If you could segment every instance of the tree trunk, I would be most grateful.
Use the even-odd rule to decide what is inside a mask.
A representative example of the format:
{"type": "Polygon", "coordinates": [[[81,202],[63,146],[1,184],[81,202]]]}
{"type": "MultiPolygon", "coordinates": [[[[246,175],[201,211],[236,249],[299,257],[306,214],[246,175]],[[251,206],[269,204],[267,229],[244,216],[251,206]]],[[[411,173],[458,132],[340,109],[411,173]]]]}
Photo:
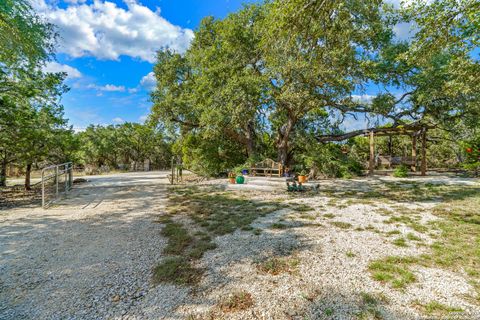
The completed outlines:
{"type": "Polygon", "coordinates": [[[31,191],[31,170],[32,164],[30,163],[28,163],[26,167],[25,180],[25,190],[29,191],[30,189],[31,191]]]}
{"type": "Polygon", "coordinates": [[[422,157],[421,164],[421,174],[422,176],[426,176],[427,168],[427,157],[426,153],[427,145],[427,129],[425,128],[422,129],[422,134],[421,138],[422,140],[422,144],[421,149],[422,147],[421,153],[422,157]]]}
{"type": "Polygon", "coordinates": [[[255,137],[256,133],[255,132],[254,126],[250,121],[247,125],[247,128],[245,136],[246,136],[246,140],[247,156],[250,158],[254,158],[256,154],[256,148],[255,137]]]}
{"type": "Polygon", "coordinates": [[[277,144],[278,160],[285,168],[288,164],[289,138],[293,130],[296,120],[293,116],[289,115],[287,123],[282,126],[278,131],[277,144]]]}
{"type": "Polygon", "coordinates": [[[4,158],[1,164],[0,179],[0,187],[6,187],[6,180],[7,162],[4,158]]]}
{"type": "Polygon", "coordinates": [[[369,136],[369,145],[370,149],[369,160],[369,174],[371,177],[374,173],[375,165],[375,140],[374,138],[375,136],[373,131],[370,131],[369,136]]]}

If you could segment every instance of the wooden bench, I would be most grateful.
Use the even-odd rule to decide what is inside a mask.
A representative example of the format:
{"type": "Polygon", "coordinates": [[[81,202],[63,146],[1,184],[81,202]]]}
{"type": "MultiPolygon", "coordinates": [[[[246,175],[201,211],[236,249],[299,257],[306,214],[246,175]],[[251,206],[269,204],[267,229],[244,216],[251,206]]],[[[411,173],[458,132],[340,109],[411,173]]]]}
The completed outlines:
{"type": "Polygon", "coordinates": [[[263,161],[255,164],[254,166],[250,168],[250,174],[254,176],[258,175],[269,176],[275,175],[276,176],[281,177],[283,173],[283,167],[281,164],[270,159],[267,159],[263,161]]]}

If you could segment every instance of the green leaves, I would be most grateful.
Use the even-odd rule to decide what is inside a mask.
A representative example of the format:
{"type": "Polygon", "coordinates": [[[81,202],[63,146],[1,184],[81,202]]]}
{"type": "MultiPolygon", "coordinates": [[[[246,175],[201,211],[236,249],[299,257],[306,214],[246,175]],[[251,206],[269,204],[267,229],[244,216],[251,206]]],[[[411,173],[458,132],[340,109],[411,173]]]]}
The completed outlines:
{"type": "MultiPolygon", "coordinates": [[[[159,84],[154,93],[153,119],[168,124],[174,133],[189,138],[178,141],[189,145],[188,154],[201,154],[204,150],[211,156],[217,153],[216,146],[236,146],[244,159],[249,156],[274,157],[276,147],[277,159],[285,164],[295,158],[292,152],[305,152],[305,146],[313,143],[315,135],[335,131],[343,116],[364,113],[392,122],[394,126],[416,121],[433,122],[447,127],[460,119],[472,126],[478,125],[480,85],[477,78],[480,71],[478,60],[472,58],[472,48],[478,45],[478,0],[447,0],[406,2],[407,6],[399,10],[381,1],[342,0],[338,1],[279,0],[257,5],[250,5],[222,20],[207,17],[202,22],[189,49],[184,56],[160,51],[155,71],[159,84]],[[400,41],[394,37],[394,28],[397,23],[413,22],[416,34],[410,39],[400,41]],[[379,92],[375,98],[360,100],[353,97],[353,92],[360,92],[376,84],[379,92]],[[189,144],[191,138],[205,139],[205,143],[189,144]]],[[[227,165],[222,162],[214,167],[223,168],[227,165]]],[[[227,154],[224,149],[218,156],[227,154]]]]}

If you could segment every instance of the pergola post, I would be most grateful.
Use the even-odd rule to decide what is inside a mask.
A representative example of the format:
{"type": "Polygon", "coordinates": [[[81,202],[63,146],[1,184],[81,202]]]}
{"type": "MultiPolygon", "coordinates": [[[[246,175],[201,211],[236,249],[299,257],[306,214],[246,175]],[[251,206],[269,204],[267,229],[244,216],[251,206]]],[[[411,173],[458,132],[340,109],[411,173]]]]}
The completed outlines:
{"type": "Polygon", "coordinates": [[[417,139],[416,134],[415,132],[412,136],[412,161],[411,170],[412,172],[416,172],[417,158],[417,139]]]}
{"type": "Polygon", "coordinates": [[[426,176],[427,167],[426,150],[426,143],[427,129],[424,127],[421,132],[422,134],[422,148],[421,152],[422,156],[421,163],[421,174],[422,176],[426,176]]]}
{"type": "Polygon", "coordinates": [[[374,135],[374,131],[370,131],[369,136],[370,147],[369,166],[369,174],[371,177],[374,173],[375,159],[375,154],[374,135]]]}

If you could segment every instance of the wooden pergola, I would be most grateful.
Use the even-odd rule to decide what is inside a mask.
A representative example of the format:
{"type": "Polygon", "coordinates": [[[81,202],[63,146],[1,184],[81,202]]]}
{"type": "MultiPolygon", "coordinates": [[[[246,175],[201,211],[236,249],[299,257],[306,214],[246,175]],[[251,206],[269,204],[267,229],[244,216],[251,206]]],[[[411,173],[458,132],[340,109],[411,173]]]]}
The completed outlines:
{"type": "Polygon", "coordinates": [[[370,152],[369,157],[369,175],[373,175],[375,166],[375,137],[386,136],[391,136],[406,135],[411,137],[412,141],[412,147],[411,152],[413,163],[411,166],[411,171],[416,172],[417,154],[417,140],[421,139],[421,164],[420,168],[422,177],[426,175],[427,168],[426,157],[427,131],[435,127],[429,125],[416,123],[414,124],[384,128],[371,128],[362,130],[358,130],[343,134],[337,135],[324,135],[316,137],[317,141],[322,142],[342,141],[353,137],[362,135],[369,137],[370,152]]]}

